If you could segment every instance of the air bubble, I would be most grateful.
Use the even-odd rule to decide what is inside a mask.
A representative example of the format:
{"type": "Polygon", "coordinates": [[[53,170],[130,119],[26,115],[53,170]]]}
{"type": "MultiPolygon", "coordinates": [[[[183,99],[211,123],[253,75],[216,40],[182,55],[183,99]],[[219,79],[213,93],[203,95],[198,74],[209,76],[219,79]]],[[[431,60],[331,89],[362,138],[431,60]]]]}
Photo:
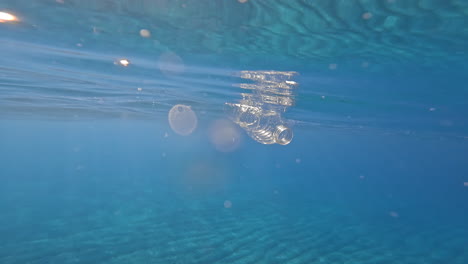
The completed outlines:
{"type": "Polygon", "coordinates": [[[366,20],[370,19],[370,17],[371,19],[373,15],[371,14],[373,13],[367,12],[363,14],[362,13],[362,18],[366,20]]]}
{"type": "Polygon", "coordinates": [[[141,37],[143,37],[147,38],[151,37],[151,32],[149,30],[145,29],[141,29],[140,32],[139,31],[141,37]]]}
{"type": "Polygon", "coordinates": [[[227,208],[227,209],[232,207],[232,202],[228,200],[227,199],[224,203],[224,207],[227,208]]]}
{"type": "Polygon", "coordinates": [[[399,216],[400,215],[396,212],[394,211],[390,211],[392,212],[389,212],[389,215],[394,218],[398,218],[399,216]]]}

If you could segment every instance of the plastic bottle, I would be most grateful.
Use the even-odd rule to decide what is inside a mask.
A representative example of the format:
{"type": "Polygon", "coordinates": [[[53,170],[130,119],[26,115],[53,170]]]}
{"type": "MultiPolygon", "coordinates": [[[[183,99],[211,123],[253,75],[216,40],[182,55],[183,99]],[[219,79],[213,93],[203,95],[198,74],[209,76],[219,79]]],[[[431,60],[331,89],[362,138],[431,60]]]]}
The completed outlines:
{"type": "Polygon", "coordinates": [[[258,142],[265,144],[275,144],[286,145],[291,142],[293,137],[293,133],[291,129],[285,124],[280,115],[280,114],[273,111],[267,111],[265,112],[261,112],[255,124],[253,124],[246,128],[246,131],[249,136],[258,142]]]}

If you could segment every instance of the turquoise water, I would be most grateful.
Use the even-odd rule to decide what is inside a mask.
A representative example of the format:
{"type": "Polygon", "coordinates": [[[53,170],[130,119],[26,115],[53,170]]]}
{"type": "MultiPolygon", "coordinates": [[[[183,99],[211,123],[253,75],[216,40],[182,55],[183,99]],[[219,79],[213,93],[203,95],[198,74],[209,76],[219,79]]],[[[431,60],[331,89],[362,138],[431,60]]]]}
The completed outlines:
{"type": "Polygon", "coordinates": [[[180,263],[273,263],[388,264],[468,263],[468,63],[468,2],[463,0],[347,0],[285,1],[249,0],[245,1],[87,0],[0,0],[0,263],[180,263]]]}

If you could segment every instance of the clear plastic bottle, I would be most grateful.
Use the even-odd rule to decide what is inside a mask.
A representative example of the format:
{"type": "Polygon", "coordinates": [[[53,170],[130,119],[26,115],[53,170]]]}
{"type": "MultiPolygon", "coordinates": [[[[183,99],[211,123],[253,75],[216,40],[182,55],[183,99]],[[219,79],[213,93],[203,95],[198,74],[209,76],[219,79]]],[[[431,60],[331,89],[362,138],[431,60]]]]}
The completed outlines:
{"type": "Polygon", "coordinates": [[[292,140],[293,136],[293,132],[284,122],[281,117],[280,114],[273,111],[267,111],[261,113],[258,117],[258,121],[254,124],[246,128],[246,131],[249,136],[258,142],[265,144],[275,144],[285,145],[289,144],[292,140]]]}
{"type": "Polygon", "coordinates": [[[265,110],[259,107],[247,105],[239,104],[226,103],[226,110],[228,113],[231,120],[243,128],[251,138],[263,144],[275,144],[286,145],[290,143],[293,137],[293,132],[283,121],[279,113],[272,110],[265,110]]]}
{"type": "Polygon", "coordinates": [[[237,103],[225,103],[225,110],[232,121],[244,129],[251,138],[263,144],[273,144],[288,145],[292,140],[293,136],[293,132],[286,124],[280,115],[295,103],[294,96],[294,91],[299,84],[290,79],[298,73],[292,72],[262,71],[243,71],[239,74],[241,78],[251,80],[255,83],[242,83],[238,86],[243,89],[251,91],[251,93],[241,93],[242,99],[237,103]]]}
{"type": "Polygon", "coordinates": [[[231,120],[238,125],[243,128],[247,128],[256,125],[259,121],[259,117],[262,111],[260,107],[252,106],[244,104],[240,104],[226,103],[225,106],[225,111],[228,115],[231,120]]]}

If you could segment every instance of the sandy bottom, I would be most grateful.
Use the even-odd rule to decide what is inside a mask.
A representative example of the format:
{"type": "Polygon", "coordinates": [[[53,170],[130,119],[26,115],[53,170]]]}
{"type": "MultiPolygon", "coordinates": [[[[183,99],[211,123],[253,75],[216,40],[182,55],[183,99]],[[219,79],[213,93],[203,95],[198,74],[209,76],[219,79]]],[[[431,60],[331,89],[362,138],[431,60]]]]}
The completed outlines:
{"type": "Polygon", "coordinates": [[[464,226],[427,221],[423,223],[409,219],[405,214],[371,209],[362,210],[338,203],[292,199],[275,191],[267,195],[211,195],[199,196],[155,195],[150,193],[143,195],[124,195],[119,198],[107,199],[92,197],[70,197],[61,200],[47,199],[17,199],[16,206],[6,206],[0,221],[0,263],[98,263],[102,264],[157,263],[183,264],[188,263],[264,263],[268,264],[305,263],[377,264],[382,263],[439,263],[468,264],[468,229],[464,226]]]}

